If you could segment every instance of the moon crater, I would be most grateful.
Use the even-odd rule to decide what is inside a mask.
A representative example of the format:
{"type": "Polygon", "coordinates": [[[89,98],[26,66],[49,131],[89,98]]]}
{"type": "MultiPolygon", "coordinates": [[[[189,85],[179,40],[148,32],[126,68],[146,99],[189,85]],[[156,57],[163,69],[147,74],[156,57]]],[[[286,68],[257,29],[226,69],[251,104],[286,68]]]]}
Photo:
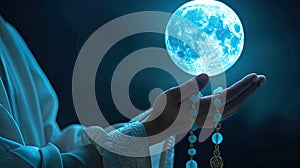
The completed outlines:
{"type": "Polygon", "coordinates": [[[211,0],[195,0],[186,3],[180,7],[174,12],[169,21],[166,28],[165,39],[166,49],[167,49],[171,59],[176,65],[184,71],[195,76],[201,73],[206,73],[213,76],[226,71],[228,69],[237,61],[241,54],[244,44],[244,36],[243,27],[239,18],[234,11],[222,2],[211,0]]]}

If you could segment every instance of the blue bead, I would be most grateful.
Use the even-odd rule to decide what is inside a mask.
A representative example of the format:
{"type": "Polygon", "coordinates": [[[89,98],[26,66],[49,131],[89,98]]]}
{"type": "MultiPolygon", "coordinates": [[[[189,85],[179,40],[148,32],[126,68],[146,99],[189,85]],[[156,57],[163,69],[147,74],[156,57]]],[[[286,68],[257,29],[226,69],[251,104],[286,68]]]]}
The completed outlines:
{"type": "Polygon", "coordinates": [[[221,107],[222,103],[221,99],[217,98],[213,101],[213,105],[217,108],[221,107]]]}
{"type": "Polygon", "coordinates": [[[191,128],[192,131],[196,131],[198,129],[198,125],[195,123],[194,122],[191,128]]]}
{"type": "Polygon", "coordinates": [[[192,117],[196,117],[198,113],[198,111],[197,110],[192,108],[191,110],[190,108],[189,115],[192,117]]]}
{"type": "Polygon", "coordinates": [[[197,167],[197,162],[193,160],[189,160],[186,164],[186,168],[197,168],[198,166],[197,167]]]}
{"type": "Polygon", "coordinates": [[[191,103],[195,103],[199,101],[202,95],[201,92],[197,92],[199,93],[191,96],[190,97],[189,99],[193,102],[191,103]]]}
{"type": "Polygon", "coordinates": [[[222,114],[218,112],[216,113],[215,113],[213,117],[214,121],[218,123],[219,122],[222,120],[222,114]]]}
{"type": "Polygon", "coordinates": [[[213,92],[213,94],[222,93],[224,89],[221,87],[217,87],[213,92]]]}
{"type": "Polygon", "coordinates": [[[194,135],[190,135],[188,138],[188,141],[191,143],[195,143],[197,139],[198,138],[194,135]]]}
{"type": "Polygon", "coordinates": [[[196,149],[192,148],[191,147],[188,151],[188,153],[190,156],[194,156],[196,153],[196,149]]]}
{"type": "Polygon", "coordinates": [[[214,144],[220,144],[223,140],[223,136],[219,133],[215,133],[214,135],[213,133],[212,140],[214,144]]]}

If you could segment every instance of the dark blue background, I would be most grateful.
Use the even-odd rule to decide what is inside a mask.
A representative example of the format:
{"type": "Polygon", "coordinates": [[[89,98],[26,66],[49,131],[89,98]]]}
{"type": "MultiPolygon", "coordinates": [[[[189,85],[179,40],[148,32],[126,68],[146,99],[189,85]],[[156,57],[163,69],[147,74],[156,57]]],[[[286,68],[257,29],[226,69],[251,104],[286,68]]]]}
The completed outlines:
{"type": "MultiPolygon", "coordinates": [[[[238,114],[223,122],[223,132],[225,139],[221,147],[226,166],[230,168],[240,168],[281,167],[296,166],[300,158],[300,123],[299,90],[300,86],[299,79],[300,33],[299,29],[300,17],[299,6],[297,2],[292,0],[223,0],[239,14],[244,26],[245,36],[245,46],[240,60],[226,73],[229,85],[250,72],[264,73],[268,79],[267,83],[247,101],[238,114]]],[[[0,0],[0,14],[20,32],[53,85],[59,97],[60,103],[59,114],[57,120],[61,127],[78,122],[73,106],[71,90],[72,73],[77,54],[87,37],[100,26],[117,17],[132,12],[147,10],[154,10],[172,12],[186,1],[182,0],[161,0],[157,1],[143,0],[106,0],[26,0],[0,0]]],[[[96,81],[99,104],[108,112],[107,116],[112,123],[127,120],[119,115],[113,105],[109,91],[111,75],[117,63],[129,53],[137,49],[153,46],[164,47],[163,36],[155,34],[140,34],[122,40],[107,53],[105,61],[99,71],[96,81]]],[[[134,104],[143,109],[147,109],[149,105],[148,98],[148,91],[155,87],[167,88],[176,85],[173,78],[168,73],[155,69],[148,69],[137,74],[131,84],[130,94],[134,104]]],[[[212,144],[208,141],[196,146],[198,149],[197,160],[202,168],[208,167],[208,160],[212,153],[212,144]]],[[[175,167],[183,167],[188,157],[186,153],[188,146],[186,138],[176,146],[175,167]]]]}

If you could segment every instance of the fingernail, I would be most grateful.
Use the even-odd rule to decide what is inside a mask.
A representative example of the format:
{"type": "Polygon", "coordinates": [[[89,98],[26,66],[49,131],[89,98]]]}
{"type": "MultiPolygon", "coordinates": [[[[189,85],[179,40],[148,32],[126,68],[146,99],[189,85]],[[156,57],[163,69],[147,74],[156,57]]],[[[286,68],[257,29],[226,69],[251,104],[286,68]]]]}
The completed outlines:
{"type": "Polygon", "coordinates": [[[266,81],[266,77],[263,75],[258,75],[259,82],[258,80],[259,84],[259,86],[263,85],[266,81]]]}
{"type": "Polygon", "coordinates": [[[251,73],[250,75],[252,79],[253,82],[257,77],[257,74],[255,73],[251,73]]]}

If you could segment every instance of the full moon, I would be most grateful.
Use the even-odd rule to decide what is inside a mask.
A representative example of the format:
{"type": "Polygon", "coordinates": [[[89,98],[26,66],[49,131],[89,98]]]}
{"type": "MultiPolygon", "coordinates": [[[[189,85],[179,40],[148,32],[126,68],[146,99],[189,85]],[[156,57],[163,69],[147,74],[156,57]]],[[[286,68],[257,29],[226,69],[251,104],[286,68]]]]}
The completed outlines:
{"type": "Polygon", "coordinates": [[[244,44],[244,31],[240,20],[236,13],[233,10],[223,3],[215,0],[194,0],[184,4],[176,10],[170,18],[166,28],[165,39],[166,48],[172,61],[182,70],[192,75],[197,75],[201,73],[206,73],[211,76],[213,76],[224,72],[232,66],[239,58],[242,52],[244,44]]]}

